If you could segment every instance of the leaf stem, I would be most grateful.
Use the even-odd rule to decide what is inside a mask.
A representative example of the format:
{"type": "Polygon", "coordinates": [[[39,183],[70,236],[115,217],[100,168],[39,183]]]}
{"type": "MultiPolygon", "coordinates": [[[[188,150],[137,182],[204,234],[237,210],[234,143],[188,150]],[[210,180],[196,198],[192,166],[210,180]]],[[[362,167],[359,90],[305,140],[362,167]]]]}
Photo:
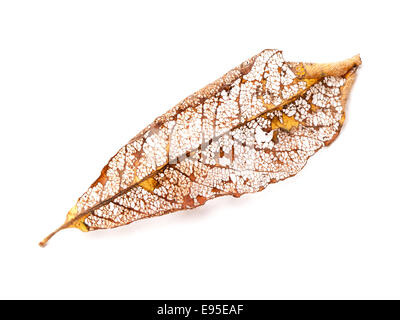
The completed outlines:
{"type": "Polygon", "coordinates": [[[69,222],[67,222],[62,225],[54,231],[51,233],[46,237],[38,244],[40,245],[38,246],[45,247],[47,243],[54,235],[60,231],[69,227],[71,223],[70,224],[70,220],[69,222]]]}

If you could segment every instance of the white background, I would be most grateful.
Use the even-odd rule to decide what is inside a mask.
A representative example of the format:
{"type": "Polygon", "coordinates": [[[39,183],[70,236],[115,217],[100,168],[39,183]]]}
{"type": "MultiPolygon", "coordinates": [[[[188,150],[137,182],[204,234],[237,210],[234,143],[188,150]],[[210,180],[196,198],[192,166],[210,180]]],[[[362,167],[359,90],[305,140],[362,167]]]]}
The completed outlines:
{"type": "Polygon", "coordinates": [[[1,137],[0,272],[0,298],[125,298],[139,299],[176,298],[275,299],[400,298],[399,135],[399,9],[396,1],[199,1],[14,1],[0,1],[0,133],[1,137]],[[78,230],[65,230],[53,238],[44,250],[37,245],[42,238],[64,221],[67,211],[96,178],[110,157],[140,130],[182,99],[265,48],[281,48],[287,61],[331,62],[346,59],[360,52],[363,64],[352,92],[344,130],[332,146],[320,151],[296,177],[271,186],[262,192],[236,199],[230,197],[213,200],[201,208],[146,220],[113,230],[83,233],[78,230]]]}

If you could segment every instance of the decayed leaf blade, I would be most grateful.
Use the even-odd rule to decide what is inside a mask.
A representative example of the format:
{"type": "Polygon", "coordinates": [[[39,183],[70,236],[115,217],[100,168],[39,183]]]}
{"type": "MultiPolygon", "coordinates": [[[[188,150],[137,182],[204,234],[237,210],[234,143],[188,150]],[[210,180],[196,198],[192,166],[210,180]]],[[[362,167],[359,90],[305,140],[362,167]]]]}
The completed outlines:
{"type": "Polygon", "coordinates": [[[68,213],[65,223],[41,242],[42,247],[56,232],[72,226],[83,231],[112,228],[127,224],[137,220],[165,214],[202,205],[208,200],[225,195],[237,196],[262,190],[269,184],[285,179],[296,174],[306,163],[308,158],[322,147],[330,144],[338,136],[344,120],[344,107],[358,67],[361,63],[359,55],[339,63],[319,64],[285,62],[280,50],[266,50],[249,59],[220,78],[186,99],[157,119],[119,150],[103,169],[100,176],[78,200],[76,204],[68,213]]]}

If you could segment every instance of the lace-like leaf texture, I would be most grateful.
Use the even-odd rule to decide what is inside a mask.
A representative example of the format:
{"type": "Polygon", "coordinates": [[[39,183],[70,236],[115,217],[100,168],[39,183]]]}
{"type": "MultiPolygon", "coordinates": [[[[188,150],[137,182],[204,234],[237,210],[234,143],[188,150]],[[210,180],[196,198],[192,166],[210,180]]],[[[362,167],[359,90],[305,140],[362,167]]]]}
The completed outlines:
{"type": "Polygon", "coordinates": [[[295,175],[303,168],[310,156],[336,139],[344,122],[346,101],[358,67],[362,63],[359,56],[335,63],[323,64],[285,62],[280,50],[265,50],[230,71],[219,79],[185,99],[165,114],[159,117],[119,150],[102,170],[100,176],[78,200],[76,204],[68,213],[65,223],[41,242],[42,247],[57,232],[65,228],[74,227],[84,231],[113,228],[131,223],[140,219],[163,215],[174,211],[195,208],[216,197],[227,195],[238,197],[243,194],[261,191],[268,185],[295,175]]]}

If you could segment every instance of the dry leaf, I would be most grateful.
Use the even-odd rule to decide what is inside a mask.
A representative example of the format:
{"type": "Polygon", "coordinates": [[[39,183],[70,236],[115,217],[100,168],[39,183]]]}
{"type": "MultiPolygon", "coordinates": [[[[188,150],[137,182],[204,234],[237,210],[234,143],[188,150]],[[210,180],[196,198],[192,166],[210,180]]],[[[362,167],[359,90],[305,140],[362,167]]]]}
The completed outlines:
{"type": "Polygon", "coordinates": [[[225,195],[239,196],[246,193],[262,191],[268,184],[283,180],[298,173],[315,152],[334,141],[339,133],[344,121],[344,107],[358,67],[361,63],[359,55],[339,63],[317,64],[285,62],[280,50],[265,50],[232,70],[219,79],[185,99],[146,128],[119,150],[103,169],[100,176],[78,200],[76,204],[68,213],[65,223],[41,242],[42,247],[58,231],[71,227],[86,231],[118,227],[140,219],[167,214],[179,210],[194,208],[213,198],[225,195]]]}

